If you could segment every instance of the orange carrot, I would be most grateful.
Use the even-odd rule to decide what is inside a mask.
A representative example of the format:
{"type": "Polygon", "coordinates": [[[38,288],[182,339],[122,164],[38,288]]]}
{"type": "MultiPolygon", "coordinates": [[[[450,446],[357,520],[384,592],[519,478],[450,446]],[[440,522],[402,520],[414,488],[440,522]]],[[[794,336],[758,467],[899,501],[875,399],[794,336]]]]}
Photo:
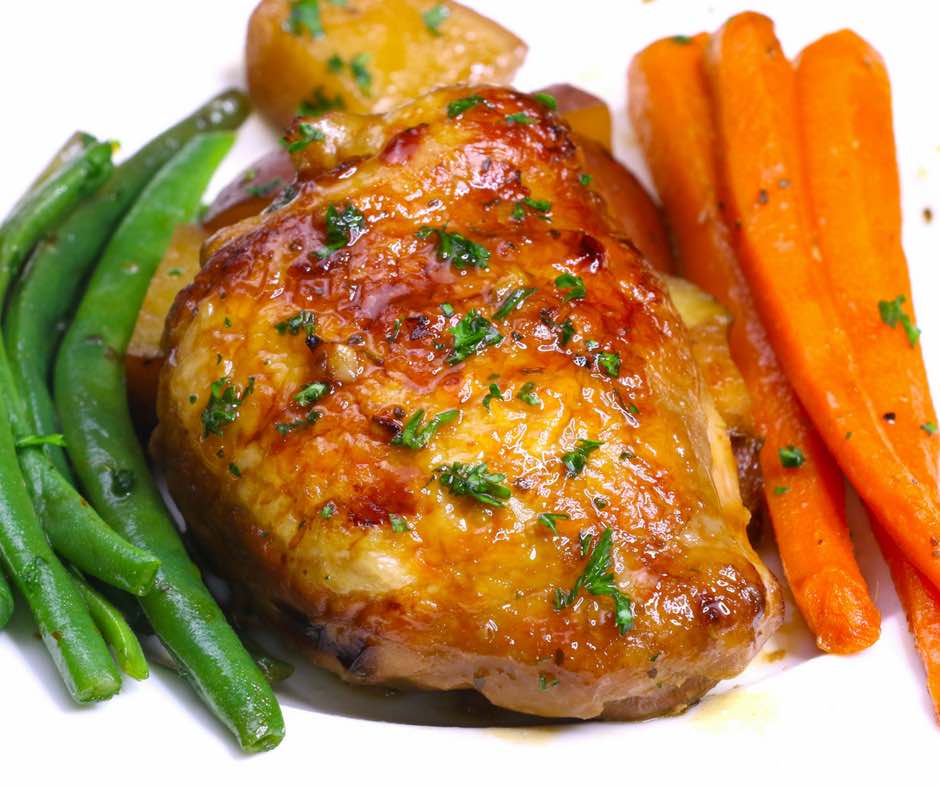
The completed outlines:
{"type": "Polygon", "coordinates": [[[719,209],[716,137],[701,61],[708,36],[701,35],[686,44],[672,38],[655,43],[635,57],[629,72],[630,114],[676,239],[681,273],[723,302],[733,315],[730,348],[751,394],[755,420],[765,441],[760,457],[770,517],[775,531],[784,569],[795,599],[822,650],[848,654],[866,647],[878,639],[879,617],[854,557],[844,515],[844,492],[841,474],[813,427],[777,363],[733,248],[729,229],[719,209]],[[782,467],[779,450],[791,445],[800,447],[806,461],[795,470],[782,467]]]}
{"type": "Polygon", "coordinates": [[[604,198],[610,216],[619,230],[634,243],[653,267],[667,274],[674,269],[670,245],[660,209],[635,175],[631,172],[598,143],[588,138],[575,138],[581,149],[587,174],[591,176],[590,187],[604,198]]]}
{"type": "Polygon", "coordinates": [[[940,583],[940,514],[933,489],[910,472],[891,445],[882,420],[862,384],[862,377],[821,266],[822,256],[813,243],[813,227],[805,181],[797,110],[795,73],[774,35],[772,20],[758,14],[748,13],[731,18],[711,41],[705,59],[714,104],[724,187],[736,227],[736,248],[775,351],[794,388],[839,465],[903,554],[935,585],[940,583]]]}
{"type": "MultiPolygon", "coordinates": [[[[936,419],[919,343],[912,345],[899,325],[892,329],[881,318],[877,303],[905,296],[904,309],[912,310],[909,275],[901,243],[900,192],[893,133],[890,82],[880,54],[850,30],[827,35],[805,49],[797,60],[797,91],[806,170],[818,241],[826,264],[825,268],[843,326],[851,326],[850,338],[868,394],[887,422],[886,431],[897,453],[917,477],[936,490],[938,436],[932,435],[936,419]]],[[[928,686],[940,718],[940,596],[900,554],[878,524],[874,527],[928,675],[928,686]]]]}

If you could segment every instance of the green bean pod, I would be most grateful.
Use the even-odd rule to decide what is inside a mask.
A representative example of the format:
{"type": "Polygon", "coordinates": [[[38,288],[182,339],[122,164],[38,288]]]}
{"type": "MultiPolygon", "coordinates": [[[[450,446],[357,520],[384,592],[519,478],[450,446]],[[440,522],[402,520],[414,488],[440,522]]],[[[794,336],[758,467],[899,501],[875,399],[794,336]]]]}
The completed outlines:
{"type": "Polygon", "coordinates": [[[12,591],[6,579],[2,568],[0,568],[0,630],[6,627],[12,615],[14,607],[14,603],[12,591]]]}
{"type": "Polygon", "coordinates": [[[235,733],[243,749],[255,752],[272,748],[284,737],[283,719],[273,692],[230,626],[187,553],[148,469],[147,461],[137,441],[128,408],[123,357],[151,277],[171,239],[175,226],[192,218],[211,173],[231,143],[231,135],[214,133],[194,139],[160,171],[128,214],[105,251],[59,351],[55,371],[55,394],[71,461],[97,510],[131,542],[155,554],[161,561],[156,590],[140,602],[156,632],[185,675],[217,716],[235,733]]]}
{"type": "Polygon", "coordinates": [[[53,226],[85,196],[98,187],[112,172],[113,166],[111,160],[112,144],[103,142],[94,144],[76,158],[66,163],[26,197],[6,221],[0,239],[0,292],[5,295],[12,280],[16,275],[30,251],[45,233],[53,226]]]}
{"type": "Polygon", "coordinates": [[[110,647],[119,666],[124,673],[138,681],[146,680],[149,676],[149,667],[140,642],[120,611],[84,580],[80,573],[76,572],[76,583],[90,612],[92,618],[105,640],[110,647]]]}
{"type": "MultiPolygon", "coordinates": [[[[48,384],[50,370],[65,320],[69,314],[91,267],[95,263],[116,226],[157,171],[197,133],[214,130],[237,128],[247,115],[248,105],[246,96],[238,90],[230,90],[217,95],[191,115],[162,133],[116,169],[112,178],[92,197],[79,206],[61,225],[54,237],[42,242],[31,257],[26,273],[14,289],[6,313],[4,327],[15,380],[29,410],[32,432],[39,434],[58,432],[58,421],[48,384]]],[[[45,445],[44,450],[67,479],[72,476],[62,448],[45,445]]]]}

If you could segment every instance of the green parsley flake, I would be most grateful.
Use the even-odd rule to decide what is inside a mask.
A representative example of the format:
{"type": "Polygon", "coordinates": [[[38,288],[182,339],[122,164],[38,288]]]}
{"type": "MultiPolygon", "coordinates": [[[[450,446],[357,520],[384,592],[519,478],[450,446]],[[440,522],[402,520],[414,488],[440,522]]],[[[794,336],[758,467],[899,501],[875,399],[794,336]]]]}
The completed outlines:
{"type": "Polygon", "coordinates": [[[313,335],[316,323],[316,315],[312,311],[302,310],[288,319],[273,325],[277,332],[282,335],[289,334],[296,337],[302,330],[308,337],[313,335]]]}
{"type": "Polygon", "coordinates": [[[50,434],[34,434],[21,437],[16,440],[14,448],[18,449],[48,445],[62,447],[66,446],[64,435],[57,433],[50,434]]]}
{"type": "Polygon", "coordinates": [[[491,383],[488,389],[489,393],[483,397],[482,403],[485,409],[490,410],[490,404],[493,399],[497,399],[504,402],[504,397],[497,384],[495,383],[491,383]]]}
{"type": "Polygon", "coordinates": [[[229,463],[228,468],[231,475],[236,478],[241,478],[241,471],[238,465],[234,463],[229,463]]]}
{"type": "Polygon", "coordinates": [[[217,380],[211,384],[209,400],[202,414],[201,419],[203,426],[203,438],[207,437],[210,433],[218,436],[222,435],[225,427],[237,419],[239,408],[249,396],[253,393],[255,378],[250,376],[240,396],[232,384],[230,378],[226,376],[217,380]]]}
{"type": "Polygon", "coordinates": [[[506,478],[505,474],[489,473],[485,462],[472,465],[456,462],[448,466],[438,468],[440,484],[448,489],[453,496],[469,496],[483,504],[499,508],[504,507],[504,501],[511,497],[511,490],[502,483],[506,478]]]}
{"type": "Polygon", "coordinates": [[[335,504],[333,502],[329,502],[324,505],[320,511],[320,517],[324,519],[329,519],[335,515],[337,509],[335,504]]]}
{"type": "Polygon", "coordinates": [[[603,442],[585,439],[580,439],[573,450],[562,455],[561,459],[568,472],[569,476],[574,477],[578,475],[584,470],[589,455],[602,446],[603,442]]]}
{"type": "Polygon", "coordinates": [[[461,270],[474,267],[483,270],[488,270],[488,262],[491,253],[487,248],[470,240],[459,233],[452,233],[440,228],[422,227],[417,234],[417,238],[424,239],[435,233],[438,240],[438,256],[441,261],[451,261],[456,269],[461,270]]]}
{"type": "Polygon", "coordinates": [[[443,315],[448,318],[453,316],[455,312],[451,304],[447,303],[442,303],[440,306],[440,310],[443,315]]]}
{"type": "Polygon", "coordinates": [[[691,37],[684,35],[676,35],[672,37],[672,42],[682,45],[687,45],[691,44],[693,40],[691,37]]]}
{"type": "Polygon", "coordinates": [[[350,63],[350,69],[358,87],[363,95],[367,97],[371,96],[371,91],[373,78],[367,67],[370,57],[369,53],[360,53],[353,57],[350,63]]]}
{"type": "Polygon", "coordinates": [[[551,111],[557,110],[557,99],[552,95],[545,92],[538,92],[533,94],[533,97],[551,111]]]}
{"type": "Polygon", "coordinates": [[[314,38],[322,37],[325,33],[320,14],[319,0],[292,0],[288,17],[284,24],[284,30],[296,36],[300,36],[305,33],[314,38]]]}
{"type": "Polygon", "coordinates": [[[578,179],[580,184],[585,187],[588,187],[591,183],[593,179],[593,175],[586,173],[580,174],[578,179]]]}
{"type": "Polygon", "coordinates": [[[452,365],[462,362],[471,355],[489,346],[495,345],[502,341],[503,337],[491,322],[474,310],[472,310],[455,325],[449,329],[454,336],[454,343],[453,350],[447,358],[447,362],[452,365]]]}
{"type": "Polygon", "coordinates": [[[468,110],[480,104],[484,103],[484,99],[478,95],[473,94],[456,100],[448,104],[447,113],[449,118],[453,119],[458,117],[468,110]]]}
{"type": "Polygon", "coordinates": [[[321,382],[315,382],[306,386],[293,395],[293,400],[303,407],[308,407],[312,405],[324,396],[329,392],[329,384],[321,382]]]}
{"type": "Polygon", "coordinates": [[[287,149],[288,153],[296,153],[302,150],[315,141],[323,141],[325,137],[324,133],[312,124],[304,122],[299,122],[297,128],[300,137],[287,145],[287,149]]]}
{"type": "Polygon", "coordinates": [[[284,422],[275,424],[275,428],[280,435],[285,436],[292,432],[305,429],[313,425],[321,416],[320,411],[312,410],[305,416],[290,422],[284,422]]]}
{"type": "Polygon", "coordinates": [[[322,87],[317,87],[308,97],[300,102],[297,109],[297,114],[306,117],[317,117],[334,110],[341,110],[345,109],[345,101],[341,95],[337,95],[332,99],[329,98],[322,87]]]}
{"type": "Polygon", "coordinates": [[[396,342],[400,334],[402,323],[401,318],[396,318],[393,323],[392,330],[386,335],[386,339],[390,342],[396,342]]]}
{"type": "Polygon", "coordinates": [[[409,524],[405,518],[395,513],[388,513],[388,518],[394,533],[404,533],[410,530],[409,524]]]}
{"type": "Polygon", "coordinates": [[[530,381],[526,383],[522,386],[517,394],[517,399],[518,399],[531,406],[538,406],[541,402],[535,391],[536,387],[535,383],[530,381]]]}
{"type": "Polygon", "coordinates": [[[564,292],[564,300],[567,301],[582,299],[586,297],[586,290],[584,282],[582,278],[570,273],[565,273],[558,276],[554,281],[555,285],[564,292]]]}
{"type": "Polygon", "coordinates": [[[912,348],[916,346],[921,332],[914,324],[910,316],[903,311],[903,305],[906,300],[905,295],[900,295],[892,301],[878,301],[878,307],[881,319],[889,327],[894,328],[899,322],[906,334],[909,343],[912,348]]]}
{"type": "Polygon", "coordinates": [[[506,116],[505,121],[511,125],[531,125],[537,123],[538,119],[529,115],[524,112],[518,112],[506,116]]]}
{"type": "Polygon", "coordinates": [[[566,346],[575,333],[575,328],[570,319],[566,319],[560,326],[559,337],[559,343],[562,347],[566,346]]]}
{"type": "Polygon", "coordinates": [[[619,354],[612,352],[603,352],[598,355],[598,363],[601,368],[608,377],[615,378],[619,377],[621,366],[621,360],[619,354]]]}
{"type": "Polygon", "coordinates": [[[514,221],[521,221],[525,219],[526,213],[526,208],[530,209],[542,219],[546,221],[550,221],[550,217],[546,216],[551,212],[552,204],[549,200],[539,200],[527,197],[515,204],[511,216],[514,221]]]}
{"type": "Polygon", "coordinates": [[[557,611],[573,604],[582,590],[594,596],[608,596],[613,599],[615,607],[615,620],[619,634],[624,635],[633,627],[634,621],[631,598],[620,591],[614,581],[614,576],[611,570],[611,555],[613,538],[611,529],[606,529],[598,541],[582,573],[568,593],[559,588],[555,590],[554,606],[557,611]]]}
{"type": "Polygon", "coordinates": [[[788,493],[790,488],[787,486],[775,486],[773,490],[774,495],[782,495],[788,493]]]}
{"type": "Polygon", "coordinates": [[[933,422],[929,421],[919,426],[921,429],[929,435],[934,435],[938,430],[938,426],[933,422]]]}
{"type": "Polygon", "coordinates": [[[569,520],[570,516],[565,513],[542,513],[537,517],[537,522],[550,530],[553,535],[558,535],[557,524],[557,520],[569,520]]]}
{"type": "Polygon", "coordinates": [[[803,465],[806,459],[802,450],[794,445],[789,445],[780,449],[778,453],[781,465],[786,468],[797,468],[803,465]]]}
{"type": "Polygon", "coordinates": [[[559,679],[555,678],[550,678],[543,674],[539,674],[539,689],[543,691],[555,686],[556,686],[560,683],[559,679]]]}
{"type": "Polygon", "coordinates": [[[525,299],[536,291],[535,288],[520,288],[513,289],[504,300],[499,308],[493,315],[493,320],[502,320],[509,316],[525,299]]]}
{"type": "Polygon", "coordinates": [[[441,412],[431,419],[423,428],[422,424],[425,414],[424,409],[418,409],[405,424],[402,429],[391,441],[392,445],[401,446],[414,450],[418,450],[424,448],[439,429],[458,418],[460,414],[460,410],[454,409],[441,412]]]}
{"type": "Polygon", "coordinates": [[[365,219],[362,213],[352,204],[347,204],[342,212],[338,211],[335,204],[330,204],[327,209],[326,218],[326,246],[316,253],[322,259],[328,257],[337,251],[352,244],[363,234],[365,226],[365,219]]]}
{"type": "Polygon", "coordinates": [[[441,36],[440,27],[450,16],[450,10],[443,2],[430,8],[422,14],[423,21],[427,29],[435,36],[441,36]]]}
{"type": "Polygon", "coordinates": [[[337,73],[341,72],[345,64],[343,60],[339,55],[334,53],[327,61],[327,69],[332,73],[337,73]]]}

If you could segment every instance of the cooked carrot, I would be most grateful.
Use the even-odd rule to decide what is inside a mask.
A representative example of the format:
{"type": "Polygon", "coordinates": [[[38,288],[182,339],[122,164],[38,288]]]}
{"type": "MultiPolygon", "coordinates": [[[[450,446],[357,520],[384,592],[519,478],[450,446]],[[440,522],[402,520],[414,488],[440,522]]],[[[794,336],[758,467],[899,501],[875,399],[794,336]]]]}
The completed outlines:
{"type": "Polygon", "coordinates": [[[629,72],[630,114],[676,239],[681,273],[723,302],[732,313],[730,349],[751,394],[754,417],[765,443],[760,456],[769,513],[775,531],[784,569],[796,602],[822,650],[848,654],[866,647],[878,638],[880,619],[857,565],[845,521],[843,478],[796,398],[773,353],[732,246],[731,234],[719,208],[717,144],[701,61],[708,36],[700,35],[687,44],[676,38],[658,41],[635,57],[629,72]],[[790,445],[800,447],[806,460],[798,469],[783,468],[779,451],[790,445]]]}
{"type": "MultiPolygon", "coordinates": [[[[849,336],[867,392],[886,423],[886,433],[899,456],[930,489],[937,490],[937,448],[940,437],[933,435],[936,419],[919,342],[912,345],[899,325],[892,329],[881,319],[878,303],[905,296],[904,308],[913,319],[909,274],[901,242],[900,191],[892,123],[890,82],[881,55],[855,33],[847,30],[828,35],[806,48],[797,60],[797,93],[807,179],[819,242],[830,287],[843,325],[852,327],[849,336]]],[[[875,530],[928,675],[928,686],[940,717],[940,596],[899,553],[879,526],[875,530]]]]}
{"type": "Polygon", "coordinates": [[[634,243],[653,267],[667,274],[674,269],[670,244],[660,209],[643,185],[634,174],[612,156],[603,146],[591,139],[576,136],[575,140],[581,149],[587,174],[591,177],[588,185],[604,198],[610,216],[616,227],[634,243]]]}
{"type": "Polygon", "coordinates": [[[823,257],[815,246],[805,180],[797,111],[795,72],[775,38],[771,19],[750,12],[731,18],[709,43],[705,58],[714,104],[725,195],[735,223],[736,248],[778,359],[819,431],[848,478],[903,553],[932,583],[940,585],[940,514],[933,490],[908,469],[890,444],[885,425],[862,384],[862,377],[821,266],[823,257]]]}

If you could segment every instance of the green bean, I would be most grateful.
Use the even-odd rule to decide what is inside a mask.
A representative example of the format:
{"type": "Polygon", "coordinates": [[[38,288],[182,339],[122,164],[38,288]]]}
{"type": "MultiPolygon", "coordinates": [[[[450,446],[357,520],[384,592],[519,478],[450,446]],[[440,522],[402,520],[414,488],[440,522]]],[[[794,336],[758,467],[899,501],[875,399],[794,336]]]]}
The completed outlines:
{"type": "MultiPolygon", "coordinates": [[[[0,527],[0,556],[14,583],[29,605],[42,638],[72,697],[81,703],[106,699],[120,690],[121,678],[71,576],[58,560],[50,547],[28,493],[19,464],[13,431],[8,427],[19,406],[5,357],[0,355],[0,527]]],[[[24,200],[0,230],[0,305],[4,300],[6,290],[33,244],[110,168],[110,145],[96,144],[44,181],[24,200]]]]}
{"type": "Polygon", "coordinates": [[[12,615],[14,607],[13,595],[2,569],[0,567],[0,630],[6,627],[12,615]]]}
{"type": "Polygon", "coordinates": [[[139,601],[156,632],[185,675],[216,715],[235,733],[243,749],[257,751],[274,748],[284,736],[283,719],[273,693],[201,580],[199,570],[189,557],[148,469],[147,461],[137,441],[128,408],[123,357],[150,279],[169,242],[176,224],[191,219],[213,168],[231,143],[231,136],[217,133],[195,138],[160,171],[128,214],[106,249],[57,355],[53,386],[71,461],[97,510],[133,543],[154,553],[161,561],[156,590],[139,601]]]}
{"type": "Polygon", "coordinates": [[[111,155],[113,146],[109,143],[95,143],[80,156],[68,162],[27,196],[19,207],[5,222],[0,240],[0,293],[6,294],[11,281],[16,275],[29,252],[46,232],[77,204],[79,200],[102,183],[112,171],[111,155]]]}
{"type": "MultiPolygon", "coordinates": [[[[202,131],[237,128],[248,113],[247,99],[242,92],[231,90],[218,95],[190,116],[162,133],[116,169],[114,175],[97,193],[78,208],[61,226],[54,237],[43,242],[32,255],[26,273],[12,293],[4,326],[15,379],[28,407],[34,433],[41,434],[58,432],[58,422],[48,384],[50,370],[62,328],[91,267],[97,259],[118,223],[156,172],[194,135],[202,131]]],[[[71,473],[62,448],[46,445],[43,450],[55,463],[61,473],[70,479],[71,473]]]]}
{"type": "Polygon", "coordinates": [[[138,681],[145,680],[149,675],[149,668],[139,640],[119,610],[86,582],[80,573],[76,572],[76,583],[82,595],[94,622],[111,649],[118,664],[124,673],[138,681]]]}
{"type": "Polygon", "coordinates": [[[35,449],[27,453],[21,450],[20,462],[33,496],[34,505],[55,551],[78,568],[112,586],[137,596],[142,596],[152,590],[160,562],[154,555],[131,544],[106,524],[41,451],[35,449]]]}

